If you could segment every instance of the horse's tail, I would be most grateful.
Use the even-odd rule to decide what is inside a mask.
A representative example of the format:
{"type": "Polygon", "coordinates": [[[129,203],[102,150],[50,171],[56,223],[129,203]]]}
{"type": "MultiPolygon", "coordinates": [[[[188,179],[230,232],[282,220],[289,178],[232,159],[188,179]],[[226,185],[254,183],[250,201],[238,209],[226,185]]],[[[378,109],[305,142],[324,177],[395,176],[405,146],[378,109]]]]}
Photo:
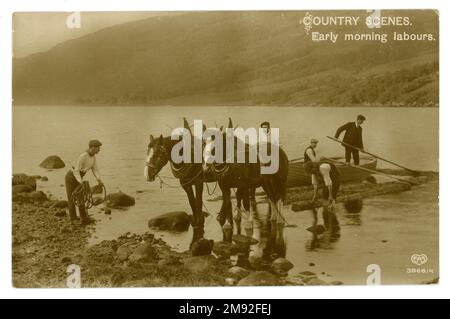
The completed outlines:
{"type": "Polygon", "coordinates": [[[285,201],[287,192],[287,180],[289,169],[289,163],[287,155],[280,147],[279,160],[280,165],[277,174],[277,189],[279,189],[279,193],[280,197],[283,201],[285,201]]]}
{"type": "Polygon", "coordinates": [[[269,199],[275,203],[279,200],[285,201],[287,192],[287,187],[288,165],[289,165],[288,158],[285,152],[279,147],[279,164],[278,169],[275,173],[267,175],[262,175],[262,181],[263,187],[269,199]]]}

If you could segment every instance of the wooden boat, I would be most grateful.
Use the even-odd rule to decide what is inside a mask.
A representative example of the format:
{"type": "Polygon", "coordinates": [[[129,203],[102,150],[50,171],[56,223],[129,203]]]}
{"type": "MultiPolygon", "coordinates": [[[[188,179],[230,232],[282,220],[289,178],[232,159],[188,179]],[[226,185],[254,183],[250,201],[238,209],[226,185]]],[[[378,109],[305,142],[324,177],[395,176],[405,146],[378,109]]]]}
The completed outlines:
{"type": "MultiPolygon", "coordinates": [[[[301,158],[289,162],[289,170],[288,174],[287,187],[293,187],[311,185],[311,176],[305,173],[303,165],[303,159],[301,158]]],[[[341,182],[345,183],[345,182],[362,180],[366,178],[371,175],[371,173],[351,166],[347,166],[343,164],[335,164],[339,171],[341,176],[341,182]]],[[[360,157],[360,166],[368,169],[375,170],[377,165],[377,159],[370,157],[360,157]]],[[[344,158],[340,157],[332,157],[331,159],[342,162],[344,162],[344,158]]]]}

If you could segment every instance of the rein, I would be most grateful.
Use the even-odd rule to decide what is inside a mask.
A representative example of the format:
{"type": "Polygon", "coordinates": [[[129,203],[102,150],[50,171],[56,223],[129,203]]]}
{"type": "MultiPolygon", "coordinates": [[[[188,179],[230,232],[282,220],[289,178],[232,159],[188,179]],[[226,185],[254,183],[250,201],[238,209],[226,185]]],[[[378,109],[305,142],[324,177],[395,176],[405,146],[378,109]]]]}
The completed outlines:
{"type": "MultiPolygon", "coordinates": [[[[160,183],[160,187],[161,189],[163,184],[171,188],[178,188],[183,187],[187,185],[191,184],[202,174],[203,174],[202,170],[200,169],[198,173],[192,178],[186,182],[182,183],[178,186],[179,185],[172,185],[166,182],[163,178],[170,178],[172,177],[165,176],[161,176],[158,174],[155,176],[159,179],[160,183]]],[[[178,179],[180,178],[174,177],[171,179],[178,179]]]]}
{"type": "Polygon", "coordinates": [[[73,191],[72,196],[72,201],[75,205],[79,207],[83,206],[87,209],[89,209],[100,204],[104,202],[106,198],[106,189],[104,185],[97,185],[91,190],[89,183],[90,182],[84,181],[73,191]],[[98,186],[102,188],[102,193],[104,194],[103,199],[99,202],[94,202],[93,195],[98,186]]]}

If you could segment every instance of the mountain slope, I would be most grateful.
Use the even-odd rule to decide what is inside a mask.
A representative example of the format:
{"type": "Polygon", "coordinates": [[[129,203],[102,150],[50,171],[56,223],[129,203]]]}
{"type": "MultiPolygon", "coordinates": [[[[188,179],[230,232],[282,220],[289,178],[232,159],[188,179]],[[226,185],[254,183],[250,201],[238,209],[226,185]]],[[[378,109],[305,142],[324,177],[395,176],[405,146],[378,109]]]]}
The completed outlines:
{"type": "MultiPolygon", "coordinates": [[[[389,41],[385,44],[375,41],[339,41],[335,43],[313,42],[299,23],[305,12],[210,12],[206,13],[190,13],[174,16],[156,17],[107,28],[80,38],[61,43],[47,52],[13,60],[13,95],[15,104],[131,104],[165,104],[206,105],[210,104],[295,105],[350,105],[354,104],[389,105],[436,105],[438,101],[438,41],[389,41]]],[[[413,27],[406,29],[383,27],[382,32],[402,31],[438,34],[437,16],[431,11],[418,11],[409,15],[414,22],[413,27]]],[[[358,32],[370,32],[364,25],[352,28],[315,26],[313,31],[358,32]]],[[[364,18],[368,13],[360,12],[364,18]]]]}

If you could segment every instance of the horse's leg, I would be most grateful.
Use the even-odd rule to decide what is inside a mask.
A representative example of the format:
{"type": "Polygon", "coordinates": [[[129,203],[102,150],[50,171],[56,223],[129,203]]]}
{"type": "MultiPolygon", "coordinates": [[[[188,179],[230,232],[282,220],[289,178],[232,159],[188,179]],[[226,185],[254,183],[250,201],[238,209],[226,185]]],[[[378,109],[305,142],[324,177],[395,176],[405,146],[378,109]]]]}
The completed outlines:
{"type": "Polygon", "coordinates": [[[268,220],[271,222],[276,224],[277,222],[278,208],[276,203],[269,197],[269,201],[271,209],[270,210],[270,216],[268,216],[268,220]]]}
{"type": "Polygon", "coordinates": [[[274,235],[276,235],[276,206],[273,200],[273,194],[271,189],[271,185],[268,180],[267,177],[263,176],[262,181],[262,186],[265,193],[269,201],[269,207],[267,215],[265,217],[265,223],[267,228],[268,234],[268,245],[265,253],[266,257],[270,257],[272,253],[274,244],[274,235]]]}
{"type": "Polygon", "coordinates": [[[233,225],[231,198],[231,193],[230,188],[223,184],[224,183],[219,182],[219,185],[221,185],[223,200],[224,204],[225,222],[223,226],[222,225],[223,234],[223,238],[224,242],[227,242],[232,243],[233,225]]]}
{"type": "MultiPolygon", "coordinates": [[[[224,226],[225,220],[225,203],[223,199],[223,195],[222,196],[222,202],[220,210],[218,214],[217,218],[216,218],[222,228],[223,224],[224,226]]],[[[223,190],[222,189],[222,194],[223,194],[223,190]]]]}
{"type": "MultiPolygon", "coordinates": [[[[246,220],[244,228],[247,235],[248,236],[251,236],[251,234],[249,235],[249,229],[248,220],[249,210],[248,189],[244,187],[242,187],[238,189],[239,193],[239,197],[243,204],[245,212],[244,213],[246,220]]],[[[238,234],[242,233],[241,232],[241,227],[242,217],[241,219],[242,214],[242,210],[239,211],[240,215],[238,220],[236,220],[236,221],[238,229],[238,234]]],[[[251,230],[251,224],[250,226],[250,232],[251,230]]]]}
{"type": "Polygon", "coordinates": [[[250,215],[252,216],[254,227],[259,227],[260,225],[259,218],[257,214],[257,208],[255,195],[256,189],[254,188],[250,188],[248,189],[249,193],[249,205],[250,215]]]}
{"type": "Polygon", "coordinates": [[[261,224],[257,215],[256,203],[255,201],[254,194],[255,188],[246,188],[246,196],[244,200],[244,204],[245,212],[247,218],[245,226],[246,235],[255,239],[258,243],[251,246],[252,256],[259,258],[263,256],[263,245],[261,242],[262,234],[261,236],[261,231],[262,224],[261,224]]]}
{"type": "Polygon", "coordinates": [[[195,192],[196,210],[197,218],[196,217],[197,236],[196,240],[203,238],[204,234],[204,222],[205,220],[202,207],[203,207],[202,195],[203,193],[203,182],[197,182],[195,185],[195,192]]]}
{"type": "Polygon", "coordinates": [[[270,219],[271,231],[270,237],[271,235],[273,246],[273,251],[279,256],[284,254],[284,247],[285,247],[283,235],[284,229],[284,225],[285,221],[282,215],[283,202],[282,201],[279,193],[274,184],[273,178],[270,177],[265,179],[263,187],[269,200],[270,206],[270,210],[271,214],[267,217],[269,221],[270,219]]]}
{"type": "Polygon", "coordinates": [[[285,220],[283,214],[283,207],[284,207],[282,199],[278,199],[276,203],[277,209],[277,222],[276,241],[277,253],[279,257],[285,257],[286,252],[286,248],[284,238],[284,234],[285,220]]]}
{"type": "Polygon", "coordinates": [[[182,185],[183,188],[187,194],[190,206],[193,214],[192,217],[192,222],[191,222],[193,229],[193,237],[191,242],[191,246],[196,241],[197,237],[197,215],[199,215],[195,212],[197,211],[196,205],[196,201],[193,189],[194,188],[190,185],[182,185]]]}
{"type": "Polygon", "coordinates": [[[233,218],[236,226],[237,232],[237,234],[241,234],[242,213],[241,208],[241,204],[244,200],[244,207],[245,205],[245,195],[242,188],[238,188],[236,191],[236,195],[237,205],[233,213],[234,214],[233,218]]]}

